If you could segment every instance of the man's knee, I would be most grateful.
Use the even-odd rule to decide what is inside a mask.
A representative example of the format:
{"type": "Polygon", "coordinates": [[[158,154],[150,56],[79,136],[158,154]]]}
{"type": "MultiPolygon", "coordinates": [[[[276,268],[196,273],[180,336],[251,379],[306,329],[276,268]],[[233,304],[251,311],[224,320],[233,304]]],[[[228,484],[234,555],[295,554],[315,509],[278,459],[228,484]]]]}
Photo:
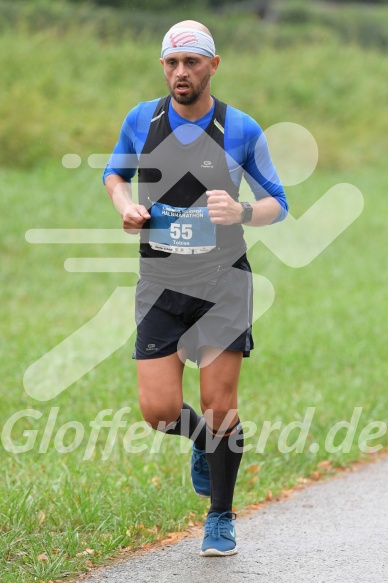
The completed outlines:
{"type": "Polygon", "coordinates": [[[178,419],[181,413],[182,403],[159,404],[152,403],[139,399],[140,408],[143,416],[143,419],[153,427],[153,429],[164,431],[169,424],[172,423],[178,419]]]}
{"type": "Polygon", "coordinates": [[[201,405],[202,407],[202,411],[206,420],[207,426],[214,428],[221,428],[226,429],[235,423],[235,422],[238,417],[238,410],[234,407],[224,403],[214,402],[209,401],[208,404],[202,401],[201,405]]]}

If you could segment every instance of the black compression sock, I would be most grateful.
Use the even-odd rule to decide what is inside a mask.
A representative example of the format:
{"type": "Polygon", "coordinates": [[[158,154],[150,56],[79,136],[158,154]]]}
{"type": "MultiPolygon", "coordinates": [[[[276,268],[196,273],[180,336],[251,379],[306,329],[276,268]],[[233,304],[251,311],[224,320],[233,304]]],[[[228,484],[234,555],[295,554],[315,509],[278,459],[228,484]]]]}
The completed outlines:
{"type": "Polygon", "coordinates": [[[225,431],[221,432],[207,428],[207,436],[208,442],[206,446],[207,451],[206,455],[209,467],[211,479],[211,504],[209,512],[216,512],[220,513],[232,510],[233,495],[239,467],[242,456],[242,450],[244,443],[243,431],[239,419],[236,424],[225,431]]]}
{"type": "Polygon", "coordinates": [[[204,450],[206,445],[206,426],[204,418],[197,415],[197,413],[187,404],[183,403],[181,414],[175,422],[169,424],[164,432],[171,435],[181,435],[190,438],[198,449],[204,450]]]}

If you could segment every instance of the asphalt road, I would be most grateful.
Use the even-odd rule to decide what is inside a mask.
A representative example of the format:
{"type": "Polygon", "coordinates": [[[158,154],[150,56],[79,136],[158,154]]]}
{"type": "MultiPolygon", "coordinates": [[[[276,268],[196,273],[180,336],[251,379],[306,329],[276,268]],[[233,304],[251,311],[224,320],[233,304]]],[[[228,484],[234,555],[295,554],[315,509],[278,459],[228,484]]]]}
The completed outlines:
{"type": "Polygon", "coordinates": [[[238,555],[225,558],[205,558],[198,555],[202,538],[192,537],[181,540],[178,544],[159,548],[115,566],[103,569],[77,581],[96,583],[217,583],[221,582],[240,583],[388,583],[388,456],[377,457],[377,462],[362,465],[357,469],[311,485],[284,500],[269,504],[248,518],[236,520],[238,555]]]}

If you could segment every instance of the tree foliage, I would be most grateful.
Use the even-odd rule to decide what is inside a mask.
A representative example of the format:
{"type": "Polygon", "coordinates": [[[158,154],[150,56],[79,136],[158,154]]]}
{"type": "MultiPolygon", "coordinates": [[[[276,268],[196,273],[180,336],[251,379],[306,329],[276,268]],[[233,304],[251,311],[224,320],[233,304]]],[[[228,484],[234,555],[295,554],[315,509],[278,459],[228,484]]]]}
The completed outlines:
{"type": "MultiPolygon", "coordinates": [[[[239,3],[234,0],[71,0],[74,2],[80,3],[91,2],[97,5],[114,6],[123,8],[140,10],[159,11],[189,8],[206,7],[212,9],[221,9],[228,6],[232,6],[237,8],[239,3]]],[[[357,2],[361,4],[388,4],[388,0],[329,0],[338,4],[346,4],[357,2]]],[[[256,12],[267,8],[271,8],[274,3],[269,0],[251,0],[252,7],[256,12]]],[[[314,4],[319,0],[302,0],[303,4],[314,4]]],[[[248,4],[243,0],[241,4],[248,4]]]]}

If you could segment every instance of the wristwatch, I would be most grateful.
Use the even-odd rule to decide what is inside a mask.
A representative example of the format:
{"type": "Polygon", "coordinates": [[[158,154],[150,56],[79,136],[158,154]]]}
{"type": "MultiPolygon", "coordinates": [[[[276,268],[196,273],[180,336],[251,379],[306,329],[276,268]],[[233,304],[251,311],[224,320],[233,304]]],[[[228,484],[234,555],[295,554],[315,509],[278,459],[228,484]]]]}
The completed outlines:
{"type": "Polygon", "coordinates": [[[251,204],[248,202],[241,202],[240,200],[240,204],[241,204],[243,208],[241,217],[241,224],[245,224],[251,221],[253,212],[253,208],[251,204]]]}

